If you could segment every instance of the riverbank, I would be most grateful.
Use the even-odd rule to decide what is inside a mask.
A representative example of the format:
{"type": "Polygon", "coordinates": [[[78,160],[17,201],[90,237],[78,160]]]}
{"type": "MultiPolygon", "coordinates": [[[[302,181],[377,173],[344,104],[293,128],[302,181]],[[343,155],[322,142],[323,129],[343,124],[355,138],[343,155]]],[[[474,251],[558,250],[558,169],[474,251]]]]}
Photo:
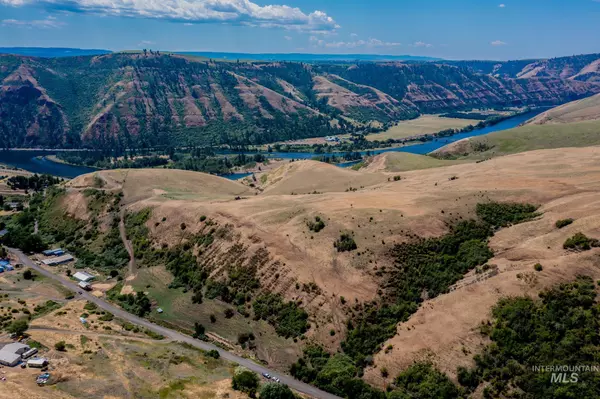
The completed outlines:
{"type": "MultiPolygon", "coordinates": [[[[294,159],[300,160],[305,159],[311,159],[315,157],[343,159],[345,154],[349,152],[363,156],[371,156],[393,151],[406,152],[417,154],[426,154],[434,151],[446,145],[466,138],[488,134],[497,131],[506,130],[516,127],[545,110],[545,108],[536,110],[507,119],[501,121],[493,125],[478,129],[452,135],[448,137],[436,137],[429,141],[421,142],[388,148],[359,151],[340,151],[323,153],[305,152],[285,152],[267,151],[263,152],[247,151],[224,150],[215,152],[216,155],[228,155],[235,156],[242,155],[253,156],[259,154],[270,160],[281,159],[285,162],[294,159]]],[[[59,163],[49,159],[49,155],[56,155],[56,150],[45,149],[47,150],[37,152],[32,150],[20,151],[15,150],[9,151],[0,151],[0,163],[18,167],[31,172],[40,174],[45,173],[61,177],[72,178],[80,175],[97,171],[98,169],[90,167],[59,163]]],[[[343,167],[351,165],[360,161],[349,161],[338,164],[343,167]]],[[[253,172],[234,173],[237,177],[246,174],[253,172]]]]}

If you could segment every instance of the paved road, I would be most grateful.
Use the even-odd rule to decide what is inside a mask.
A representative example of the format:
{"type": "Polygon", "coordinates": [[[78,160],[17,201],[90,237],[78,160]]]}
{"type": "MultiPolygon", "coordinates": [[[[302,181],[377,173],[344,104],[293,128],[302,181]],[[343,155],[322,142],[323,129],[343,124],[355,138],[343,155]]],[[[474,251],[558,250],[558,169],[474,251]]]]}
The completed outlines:
{"type": "MultiPolygon", "coordinates": [[[[113,314],[117,317],[143,327],[160,334],[175,341],[184,342],[203,350],[217,350],[224,359],[238,364],[258,373],[268,373],[276,376],[280,378],[281,382],[298,391],[316,398],[323,399],[339,399],[341,398],[299,381],[291,377],[269,369],[250,360],[241,357],[224,350],[210,343],[194,339],[191,337],[173,330],[154,324],[145,319],[138,317],[84,291],[82,291],[81,297],[95,304],[99,307],[113,314]]],[[[57,281],[67,288],[75,293],[81,291],[79,287],[71,281],[50,272],[37,265],[28,257],[19,250],[10,248],[8,249],[17,256],[22,264],[32,268],[41,274],[57,281]]]]}

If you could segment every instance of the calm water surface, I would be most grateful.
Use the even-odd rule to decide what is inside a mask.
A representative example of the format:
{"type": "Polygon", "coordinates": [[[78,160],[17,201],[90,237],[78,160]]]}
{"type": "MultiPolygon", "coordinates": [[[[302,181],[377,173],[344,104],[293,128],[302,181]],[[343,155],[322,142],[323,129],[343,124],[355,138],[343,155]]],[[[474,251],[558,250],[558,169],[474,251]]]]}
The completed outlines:
{"type": "MultiPolygon", "coordinates": [[[[57,153],[51,150],[34,150],[30,151],[16,150],[14,151],[0,151],[0,163],[20,168],[35,173],[45,173],[68,178],[73,178],[83,174],[89,173],[98,170],[90,167],[69,165],[51,161],[45,157],[57,153]]],[[[362,151],[361,154],[378,154],[391,151],[424,154],[434,151],[448,144],[466,138],[514,128],[547,109],[539,109],[503,121],[495,125],[469,132],[462,133],[449,137],[437,139],[428,142],[401,147],[385,149],[374,151],[362,151]]],[[[317,156],[340,156],[344,153],[316,154],[312,153],[290,152],[261,153],[270,158],[297,159],[311,159],[317,156]]],[[[251,173],[235,173],[224,177],[235,180],[251,175],[251,173]]],[[[338,163],[339,167],[349,167],[360,161],[338,163]]],[[[220,154],[237,154],[240,152],[230,152],[224,151],[220,154]]],[[[255,153],[245,153],[250,155],[255,153]]]]}

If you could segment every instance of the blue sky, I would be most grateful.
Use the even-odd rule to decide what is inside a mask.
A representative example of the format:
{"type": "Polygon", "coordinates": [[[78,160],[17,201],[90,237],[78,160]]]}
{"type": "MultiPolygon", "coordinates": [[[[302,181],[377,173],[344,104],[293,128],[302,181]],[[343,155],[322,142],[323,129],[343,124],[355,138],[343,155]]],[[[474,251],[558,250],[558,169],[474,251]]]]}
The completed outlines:
{"type": "Polygon", "coordinates": [[[534,58],[600,52],[600,0],[298,0],[0,0],[0,46],[78,47],[117,50],[148,48],[177,51],[278,52],[404,54],[434,56],[452,59],[509,59],[534,58]]]}

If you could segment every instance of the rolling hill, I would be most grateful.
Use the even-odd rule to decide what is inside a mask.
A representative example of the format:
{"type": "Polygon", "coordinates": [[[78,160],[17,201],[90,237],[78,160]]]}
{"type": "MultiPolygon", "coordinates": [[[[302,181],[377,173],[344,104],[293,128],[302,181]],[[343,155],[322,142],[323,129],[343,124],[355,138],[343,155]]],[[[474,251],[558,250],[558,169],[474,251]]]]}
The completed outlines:
{"type": "Polygon", "coordinates": [[[552,76],[533,76],[518,79],[497,77],[475,72],[466,67],[440,63],[394,62],[346,64],[336,63],[311,64],[288,62],[216,62],[196,57],[154,52],[139,52],[59,58],[37,58],[9,55],[0,56],[0,142],[3,147],[90,147],[116,150],[134,147],[231,144],[236,145],[254,144],[351,132],[361,128],[355,123],[375,121],[386,123],[413,118],[423,113],[436,113],[459,109],[536,105],[554,105],[600,93],[600,83],[552,76]]]}
{"type": "Polygon", "coordinates": [[[565,104],[561,106],[553,108],[539,115],[527,122],[527,124],[543,125],[548,124],[559,124],[577,122],[600,119],[600,95],[594,95],[594,96],[565,104]]]}
{"type": "MultiPolygon", "coordinates": [[[[401,169],[404,162],[430,167],[418,156],[399,154],[401,180],[392,179],[399,172],[347,171],[313,161],[292,162],[245,181],[245,185],[200,173],[169,170],[125,170],[101,171],[72,180],[61,190],[51,191],[41,212],[39,226],[43,234],[84,260],[84,250],[112,252],[104,244],[118,227],[118,214],[124,215],[125,231],[134,248],[137,267],[132,273],[122,266],[123,282],[111,281],[112,292],[146,291],[154,307],[160,306],[165,312],[148,314],[153,321],[192,332],[196,323],[202,324],[211,338],[285,372],[305,349],[319,345],[332,356],[327,366],[337,370],[341,363],[355,371],[344,378],[354,378],[357,370],[364,368],[364,380],[381,389],[416,361],[428,361],[456,380],[457,366],[470,366],[487,341],[477,329],[500,297],[519,295],[536,296],[542,289],[584,273],[596,280],[600,277],[597,248],[590,252],[564,251],[562,243],[578,231],[597,238],[600,224],[598,148],[563,148],[505,156],[481,163],[457,164],[436,161],[431,169],[408,171],[401,169]],[[537,204],[540,208],[529,221],[497,229],[485,243],[492,251],[476,264],[488,261],[493,273],[470,267],[446,281],[448,267],[440,267],[430,276],[427,261],[403,266],[404,246],[416,251],[423,243],[435,244],[439,237],[450,236],[457,223],[480,217],[477,207],[496,202],[537,204]],[[396,289],[411,289],[409,308],[388,306],[396,289]],[[348,341],[363,331],[366,350],[355,355],[348,341]],[[343,235],[353,238],[356,249],[338,250],[343,235]],[[383,324],[380,317],[392,308],[403,312],[383,324]],[[555,221],[574,217],[573,225],[557,230],[555,221]],[[255,334],[251,345],[241,339],[249,330],[255,334]],[[533,265],[541,261],[544,270],[534,273],[533,265]],[[318,216],[323,225],[319,230],[312,223],[318,216]],[[424,279],[413,282],[414,268],[424,279]],[[367,355],[374,360],[360,363],[367,355]],[[84,226],[74,232],[69,226],[84,226]],[[434,292],[440,281],[447,283],[434,292]]],[[[108,270],[92,263],[102,255],[88,257],[86,268],[105,275],[108,270]]],[[[460,253],[478,254],[469,240],[460,253]]],[[[454,255],[442,256],[439,262],[453,262],[454,255]]],[[[364,387],[354,380],[352,387],[364,387]]],[[[97,295],[110,295],[99,289],[97,295]]]]}
{"type": "Polygon", "coordinates": [[[481,160],[491,157],[541,149],[545,149],[569,147],[582,147],[600,145],[600,96],[596,95],[591,97],[571,102],[551,109],[538,115],[521,126],[516,128],[461,140],[450,144],[435,151],[430,155],[445,159],[476,159],[481,160]]]}

